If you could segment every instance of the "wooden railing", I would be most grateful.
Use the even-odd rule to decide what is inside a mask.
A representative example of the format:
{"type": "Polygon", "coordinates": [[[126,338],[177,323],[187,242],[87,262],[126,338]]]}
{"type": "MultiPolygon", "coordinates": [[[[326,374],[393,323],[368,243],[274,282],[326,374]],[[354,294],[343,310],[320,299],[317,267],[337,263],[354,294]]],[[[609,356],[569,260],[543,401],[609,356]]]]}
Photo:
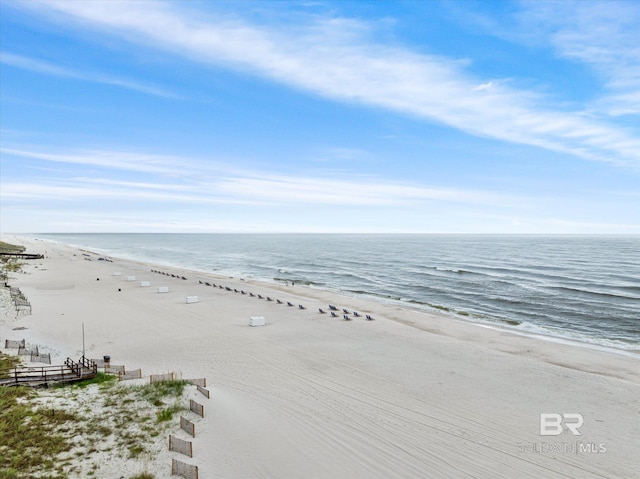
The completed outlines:
{"type": "Polygon", "coordinates": [[[12,258],[25,259],[44,259],[44,255],[40,254],[21,253],[1,252],[0,251],[0,256],[12,258]]]}
{"type": "Polygon", "coordinates": [[[0,385],[24,385],[45,383],[52,382],[68,382],[95,377],[97,373],[97,367],[95,363],[89,359],[83,357],[76,363],[68,357],[64,365],[54,366],[47,366],[32,368],[21,368],[17,367],[9,369],[0,370],[0,385]]]}

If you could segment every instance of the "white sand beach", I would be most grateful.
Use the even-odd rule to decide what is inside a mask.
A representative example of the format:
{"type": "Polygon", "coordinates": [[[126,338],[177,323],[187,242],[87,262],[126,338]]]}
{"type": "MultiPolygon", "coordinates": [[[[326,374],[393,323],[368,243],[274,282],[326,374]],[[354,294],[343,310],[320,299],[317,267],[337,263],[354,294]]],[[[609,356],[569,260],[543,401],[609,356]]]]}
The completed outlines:
{"type": "MultiPolygon", "coordinates": [[[[19,287],[32,304],[32,315],[0,321],[0,339],[23,339],[51,354],[53,364],[82,355],[82,326],[84,322],[87,358],[111,357],[111,363],[142,370],[145,376],[175,371],[186,377],[206,377],[211,394],[194,443],[194,458],[185,461],[198,466],[202,478],[640,478],[640,360],[635,357],[513,334],[427,313],[305,287],[269,284],[111,258],[114,262],[98,260],[101,255],[53,243],[6,236],[2,240],[27,246],[28,253],[44,253],[46,259],[28,261],[24,273],[11,273],[10,285],[19,287]],[[577,436],[566,430],[559,436],[540,434],[541,413],[580,414],[584,420],[577,436]],[[342,308],[375,317],[375,322],[352,316],[351,322],[342,320],[342,308]],[[338,318],[317,312],[331,304],[341,309],[338,318]],[[264,316],[265,327],[249,327],[249,317],[264,316]],[[247,295],[205,285],[205,281],[243,290],[247,295]],[[186,296],[198,296],[198,303],[187,304],[186,296]],[[170,272],[187,280],[151,271],[170,272]],[[158,293],[158,287],[169,287],[169,293],[158,293]]],[[[166,452],[155,466],[156,477],[170,477],[170,457],[181,457],[166,452]]]]}

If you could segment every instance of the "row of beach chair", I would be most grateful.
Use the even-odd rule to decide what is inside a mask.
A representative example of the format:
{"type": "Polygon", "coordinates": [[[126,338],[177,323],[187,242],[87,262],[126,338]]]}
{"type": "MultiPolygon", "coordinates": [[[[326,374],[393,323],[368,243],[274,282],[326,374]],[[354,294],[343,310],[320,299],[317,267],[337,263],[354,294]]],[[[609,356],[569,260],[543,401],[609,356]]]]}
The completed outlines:
{"type": "Polygon", "coordinates": [[[188,279],[184,276],[178,275],[157,270],[151,269],[151,272],[157,273],[163,275],[171,277],[178,279],[186,280],[188,279]]]}
{"type": "MultiPolygon", "coordinates": [[[[244,290],[240,290],[226,286],[216,284],[205,281],[199,280],[199,283],[211,287],[222,289],[231,292],[239,293],[243,295],[247,294],[244,290]]],[[[352,320],[351,316],[358,318],[363,316],[357,311],[350,312],[347,308],[342,308],[343,318],[344,320],[348,321],[352,320]]],[[[340,311],[335,305],[328,305],[329,311],[332,317],[339,317],[338,312],[340,311]]],[[[259,299],[265,299],[270,302],[275,301],[269,296],[264,297],[260,294],[255,294],[249,291],[248,295],[251,297],[256,297],[259,299]]],[[[364,319],[368,321],[373,321],[375,318],[368,314],[365,314],[364,319]]],[[[295,305],[289,301],[285,302],[288,307],[294,307],[295,305]]],[[[298,304],[298,309],[303,310],[307,309],[302,304],[298,304]]],[[[276,299],[276,304],[284,304],[280,299],[276,299]]],[[[325,314],[325,311],[321,308],[319,308],[319,313],[325,314]]]]}
{"type": "MultiPolygon", "coordinates": [[[[239,290],[235,288],[231,288],[227,286],[219,285],[200,280],[199,279],[199,283],[208,286],[225,290],[231,292],[239,293],[243,295],[247,294],[244,290],[239,290]]],[[[265,299],[270,302],[275,301],[269,296],[264,297],[260,294],[254,294],[253,292],[249,292],[248,295],[251,297],[256,297],[259,299],[265,299]]],[[[294,307],[295,305],[287,300],[286,305],[290,307],[294,307]]],[[[301,310],[307,309],[301,303],[297,306],[301,310]]],[[[284,304],[280,299],[276,299],[276,304],[284,304]]]]}
{"type": "MultiPolygon", "coordinates": [[[[340,311],[336,306],[332,305],[328,305],[332,317],[337,317],[339,316],[336,312],[340,311]]],[[[349,315],[352,314],[345,308],[342,309],[343,315],[343,319],[349,321],[352,319],[349,315]]],[[[370,315],[366,314],[365,317],[366,321],[371,321],[375,319],[370,315]]],[[[353,311],[353,317],[363,317],[357,311],[353,311]]],[[[318,309],[321,314],[325,314],[325,311],[321,308],[318,309]]]]}

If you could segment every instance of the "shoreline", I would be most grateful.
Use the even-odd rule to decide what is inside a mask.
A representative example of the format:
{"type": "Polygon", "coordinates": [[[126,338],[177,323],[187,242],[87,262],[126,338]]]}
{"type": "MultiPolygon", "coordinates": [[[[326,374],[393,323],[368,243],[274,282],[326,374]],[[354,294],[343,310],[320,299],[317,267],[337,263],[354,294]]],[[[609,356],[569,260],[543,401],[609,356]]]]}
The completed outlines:
{"type": "MultiPolygon", "coordinates": [[[[50,348],[52,359],[75,355],[81,348],[80,325],[87,324],[87,357],[111,355],[113,363],[143,369],[145,375],[179,371],[186,377],[206,377],[213,389],[206,420],[194,444],[194,459],[207,477],[353,477],[636,477],[640,462],[636,455],[639,426],[635,421],[640,391],[638,360],[623,355],[557,343],[361,298],[351,298],[312,288],[283,286],[110,257],[114,262],[98,261],[100,255],[57,243],[47,243],[48,258],[25,264],[25,274],[12,274],[11,284],[21,288],[33,305],[33,314],[0,326],[0,339],[21,339],[50,348]],[[585,417],[581,436],[540,436],[541,413],[579,413],[585,417]],[[330,303],[375,316],[375,321],[354,318],[349,322],[318,313],[330,303]],[[282,305],[197,283],[200,279],[283,300],[282,305]],[[606,444],[606,452],[561,453],[555,449],[576,443],[606,444]],[[250,316],[265,316],[267,327],[250,328],[250,316]],[[187,281],[154,273],[149,269],[168,270],[186,277],[187,281]],[[156,286],[168,285],[170,294],[157,294],[156,286]],[[188,295],[199,295],[199,303],[185,304],[188,295]],[[306,310],[286,306],[286,301],[306,306],[306,310]],[[539,451],[551,444],[555,450],[539,451]],[[149,280],[151,288],[139,285],[149,280]],[[14,332],[16,326],[29,328],[14,332]]],[[[29,250],[42,250],[45,243],[25,238],[29,250]]]]}
{"type": "MultiPolygon", "coordinates": [[[[452,321],[477,327],[491,329],[503,333],[508,333],[524,337],[563,345],[625,356],[640,361],[640,346],[634,349],[625,349],[598,343],[580,340],[569,336],[562,336],[522,330],[515,326],[511,326],[501,323],[509,321],[503,318],[496,321],[478,319],[469,319],[461,315],[419,305],[415,305],[410,302],[381,297],[368,293],[357,294],[329,288],[317,287],[312,284],[300,284],[298,288],[306,288],[312,291],[318,291],[344,298],[346,304],[350,299],[356,300],[360,299],[365,301],[416,312],[444,321],[452,321]]],[[[110,253],[108,251],[55,241],[47,238],[23,237],[15,235],[8,235],[18,240],[31,240],[71,247],[97,255],[101,255],[146,266],[150,268],[170,268],[194,275],[203,275],[224,280],[230,279],[254,283],[258,286],[262,284],[267,288],[275,286],[287,287],[282,282],[275,279],[264,278],[246,277],[230,273],[229,274],[188,268],[178,265],[167,263],[155,263],[148,260],[110,253]]]]}

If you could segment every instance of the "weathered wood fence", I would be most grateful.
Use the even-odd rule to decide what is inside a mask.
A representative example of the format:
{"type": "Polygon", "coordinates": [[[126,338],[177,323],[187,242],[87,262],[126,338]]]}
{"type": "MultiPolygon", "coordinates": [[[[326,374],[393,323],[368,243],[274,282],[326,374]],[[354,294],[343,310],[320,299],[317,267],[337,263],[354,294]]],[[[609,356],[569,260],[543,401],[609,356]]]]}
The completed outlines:
{"type": "Polygon", "coordinates": [[[169,435],[169,450],[172,451],[178,452],[189,457],[193,457],[193,453],[192,442],[181,439],[176,437],[172,435],[169,435]]]}
{"type": "Polygon", "coordinates": [[[172,469],[171,474],[176,475],[182,477],[186,479],[199,479],[198,474],[198,466],[187,464],[183,462],[176,459],[172,459],[172,469]]]}
{"type": "Polygon", "coordinates": [[[180,418],[180,425],[181,429],[182,429],[193,437],[195,437],[195,424],[184,417],[182,415],[180,418]]]}
{"type": "Polygon", "coordinates": [[[190,410],[196,414],[202,417],[204,417],[204,406],[191,399],[190,402],[190,410]]]}

